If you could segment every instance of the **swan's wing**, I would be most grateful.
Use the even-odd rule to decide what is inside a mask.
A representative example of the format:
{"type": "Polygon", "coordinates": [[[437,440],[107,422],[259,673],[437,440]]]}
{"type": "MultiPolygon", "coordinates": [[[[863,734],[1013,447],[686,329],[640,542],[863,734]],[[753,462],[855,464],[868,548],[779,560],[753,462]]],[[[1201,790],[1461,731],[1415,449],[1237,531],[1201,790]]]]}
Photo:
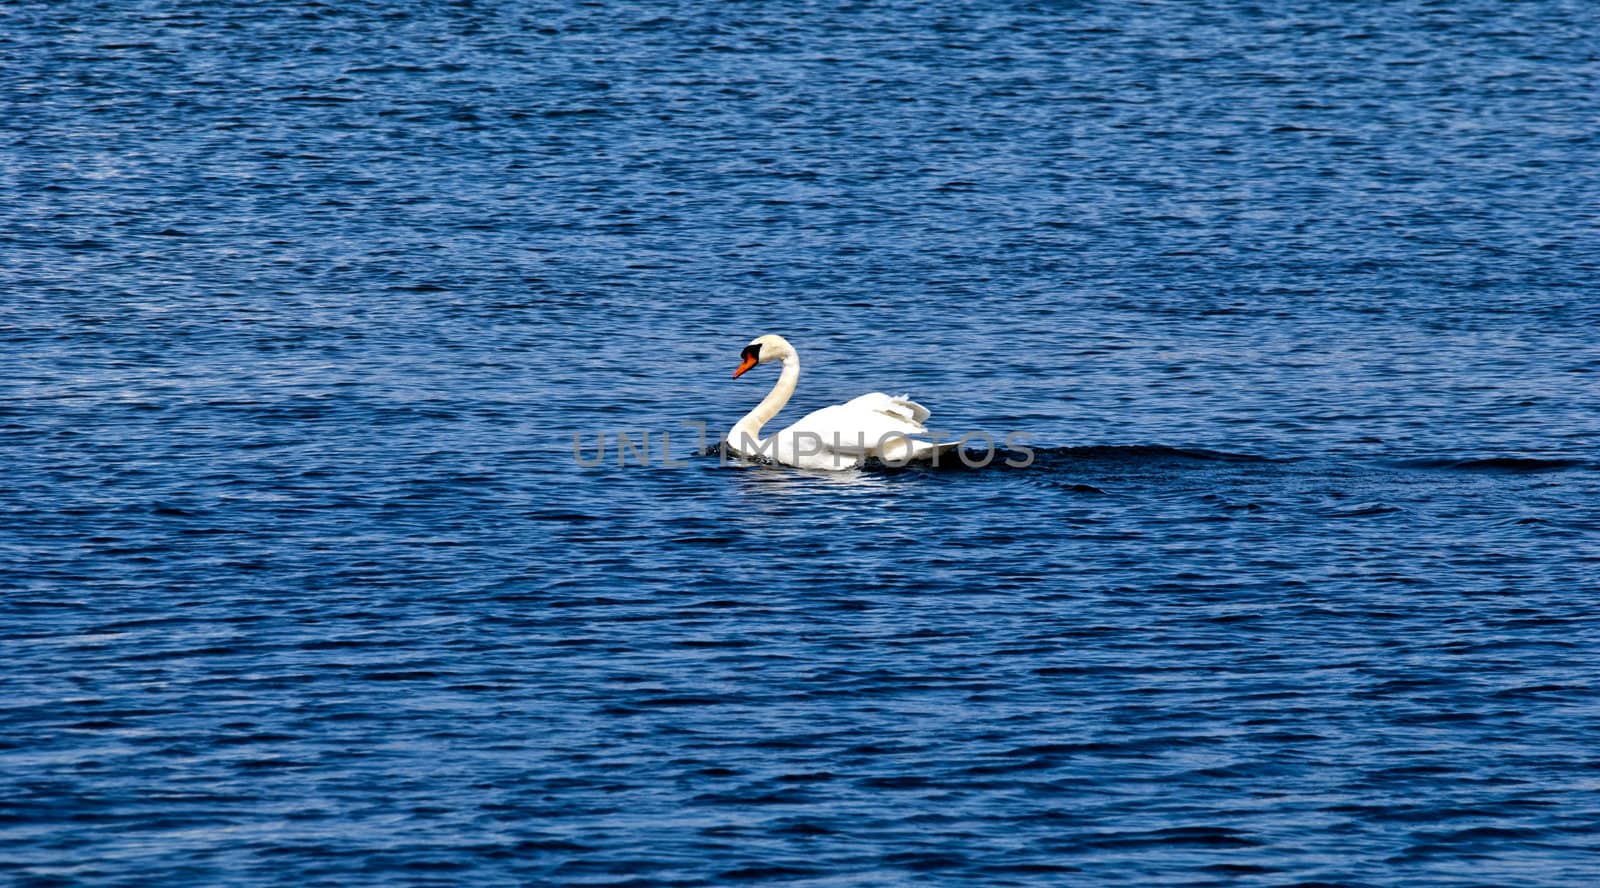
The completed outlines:
{"type": "Polygon", "coordinates": [[[881,442],[891,442],[927,432],[920,420],[930,415],[927,409],[908,400],[892,398],[881,393],[871,393],[840,405],[835,405],[812,412],[778,433],[780,445],[809,450],[819,446],[824,450],[849,454],[876,455],[881,442]],[[803,443],[798,442],[797,436],[807,436],[808,440],[803,443]],[[814,443],[809,436],[815,436],[814,443]]]}
{"type": "MultiPolygon", "coordinates": [[[[907,395],[893,397],[881,392],[872,392],[853,399],[842,406],[870,410],[882,413],[919,427],[930,415],[930,411],[922,405],[909,399],[907,395]]],[[[919,432],[927,431],[919,428],[919,432]]]]}

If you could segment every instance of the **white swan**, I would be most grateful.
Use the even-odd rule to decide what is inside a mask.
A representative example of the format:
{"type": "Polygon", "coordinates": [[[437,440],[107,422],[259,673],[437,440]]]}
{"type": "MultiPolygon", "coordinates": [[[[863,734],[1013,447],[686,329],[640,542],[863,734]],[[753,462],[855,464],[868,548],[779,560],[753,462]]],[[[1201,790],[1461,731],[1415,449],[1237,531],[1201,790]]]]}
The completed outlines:
{"type": "Polygon", "coordinates": [[[930,414],[928,409],[904,396],[893,397],[877,391],[812,412],[763,442],[759,437],[762,427],[784,407],[796,389],[800,368],[797,352],[783,337],[768,334],[753,339],[741,353],[742,362],[733,375],[735,379],[757,365],[781,359],[782,371],[769,395],[732,427],[726,438],[730,450],[740,456],[765,458],[781,464],[810,469],[840,470],[858,467],[871,457],[894,463],[936,458],[939,453],[956,446],[955,442],[940,445],[910,437],[929,433],[922,423],[930,414]]]}

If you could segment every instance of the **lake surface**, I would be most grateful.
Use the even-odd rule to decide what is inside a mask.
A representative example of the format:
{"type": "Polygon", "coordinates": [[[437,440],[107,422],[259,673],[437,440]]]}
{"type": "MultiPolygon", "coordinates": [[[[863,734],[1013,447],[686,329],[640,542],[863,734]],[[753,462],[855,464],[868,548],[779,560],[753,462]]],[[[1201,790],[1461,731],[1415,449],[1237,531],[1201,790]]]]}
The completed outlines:
{"type": "Polygon", "coordinates": [[[0,878],[17,884],[310,885],[1579,885],[1600,883],[1600,105],[1600,7],[1587,3],[1230,4],[1233,10],[1145,3],[303,4],[56,2],[0,6],[0,652],[0,878]],[[783,422],[870,390],[911,393],[950,436],[1023,434],[1031,465],[815,473],[719,460],[716,440],[773,385],[773,366],[730,379],[746,342],[769,331],[793,341],[806,368],[783,422]],[[616,452],[621,433],[650,437],[647,465],[616,452]]]}

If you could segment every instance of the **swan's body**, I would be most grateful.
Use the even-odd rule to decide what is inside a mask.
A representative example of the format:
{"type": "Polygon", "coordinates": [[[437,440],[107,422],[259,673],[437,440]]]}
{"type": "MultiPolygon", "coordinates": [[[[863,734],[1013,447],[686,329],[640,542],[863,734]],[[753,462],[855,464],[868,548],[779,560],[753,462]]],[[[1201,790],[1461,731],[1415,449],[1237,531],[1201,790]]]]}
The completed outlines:
{"type": "Polygon", "coordinates": [[[783,369],[775,386],[759,404],[735,424],[726,436],[729,449],[741,456],[768,459],[781,464],[810,469],[839,470],[861,466],[869,457],[895,463],[934,458],[954,444],[938,445],[911,436],[929,434],[923,422],[930,414],[928,409],[904,396],[895,397],[879,392],[868,393],[845,403],[816,410],[766,440],[760,439],[760,429],[784,407],[796,388],[800,368],[797,353],[787,341],[776,335],[764,335],[752,341],[743,351],[743,363],[734,374],[735,378],[760,363],[781,359],[783,369]]]}

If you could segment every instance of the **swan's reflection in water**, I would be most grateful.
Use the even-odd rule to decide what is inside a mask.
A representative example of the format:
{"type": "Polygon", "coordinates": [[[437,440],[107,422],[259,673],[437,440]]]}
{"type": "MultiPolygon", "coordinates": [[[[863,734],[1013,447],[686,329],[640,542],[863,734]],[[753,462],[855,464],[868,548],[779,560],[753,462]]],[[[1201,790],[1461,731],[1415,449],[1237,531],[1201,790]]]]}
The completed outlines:
{"type": "Polygon", "coordinates": [[[810,512],[820,508],[837,513],[851,513],[851,522],[857,525],[870,525],[889,518],[889,513],[883,508],[886,494],[895,486],[882,474],[859,469],[836,471],[808,470],[774,465],[729,464],[737,470],[738,482],[735,489],[751,511],[766,517],[792,516],[798,508],[810,512]]]}
{"type": "Polygon", "coordinates": [[[729,464],[740,469],[739,477],[741,489],[758,491],[764,495],[795,495],[816,490],[819,485],[830,489],[864,489],[881,490],[890,486],[886,477],[881,474],[861,469],[831,470],[808,470],[775,465],[733,463],[729,464]],[[749,485],[761,485],[755,489],[749,485]]]}

